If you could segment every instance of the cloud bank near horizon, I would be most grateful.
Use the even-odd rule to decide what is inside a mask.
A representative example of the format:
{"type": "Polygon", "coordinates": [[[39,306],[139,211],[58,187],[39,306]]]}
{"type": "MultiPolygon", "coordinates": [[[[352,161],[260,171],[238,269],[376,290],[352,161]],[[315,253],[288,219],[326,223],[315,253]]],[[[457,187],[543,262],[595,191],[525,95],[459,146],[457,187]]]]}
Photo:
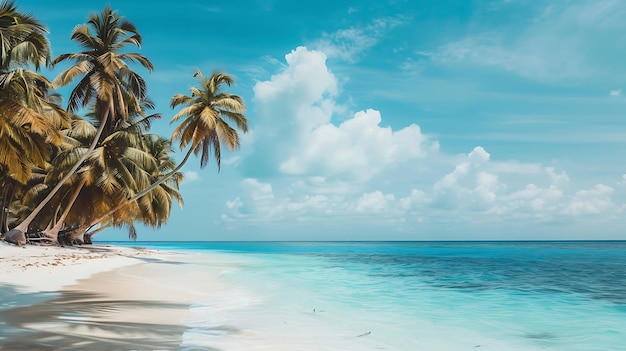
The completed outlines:
{"type": "Polygon", "coordinates": [[[423,132],[418,124],[413,123],[395,130],[389,126],[383,113],[370,106],[354,111],[341,103],[341,83],[327,65],[327,54],[300,46],[285,56],[285,64],[268,80],[258,82],[254,87],[254,108],[258,119],[255,124],[249,152],[242,161],[245,179],[241,180],[237,195],[225,203],[221,221],[230,225],[295,223],[323,224],[345,223],[348,219],[360,227],[383,226],[391,233],[409,233],[419,227],[436,228],[438,224],[452,223],[493,226],[499,230],[515,225],[593,222],[609,223],[624,215],[625,175],[619,175],[612,184],[579,185],[565,170],[542,164],[507,160],[505,155],[492,156],[484,147],[477,145],[465,154],[453,155],[443,153],[436,137],[423,132]],[[261,165],[270,172],[257,172],[247,165],[261,165]]]}

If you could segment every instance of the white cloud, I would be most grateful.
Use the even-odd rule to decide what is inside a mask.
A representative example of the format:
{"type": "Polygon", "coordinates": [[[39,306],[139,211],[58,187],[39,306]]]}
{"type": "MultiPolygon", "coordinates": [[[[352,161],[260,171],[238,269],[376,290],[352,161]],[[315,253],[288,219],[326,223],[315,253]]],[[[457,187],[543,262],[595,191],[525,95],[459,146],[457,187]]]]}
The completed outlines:
{"type": "Polygon", "coordinates": [[[609,94],[612,97],[617,97],[621,96],[621,89],[616,89],[618,90],[611,90],[609,94]]]}
{"type": "Polygon", "coordinates": [[[375,191],[370,193],[366,193],[361,196],[356,203],[356,212],[361,213],[381,213],[386,211],[390,208],[390,203],[395,200],[394,194],[389,194],[385,195],[380,191],[375,191]]]}
{"type": "Polygon", "coordinates": [[[614,188],[601,184],[597,184],[592,189],[576,191],[573,200],[565,209],[563,213],[571,215],[594,214],[606,213],[606,212],[617,209],[616,207],[611,198],[611,197],[614,192],[614,188]]]}
{"type": "Polygon", "coordinates": [[[331,123],[326,123],[315,128],[303,136],[298,147],[294,148],[290,155],[280,166],[281,171],[290,174],[301,174],[322,175],[328,177],[336,176],[361,181],[368,180],[389,166],[399,163],[423,157],[430,151],[432,146],[428,144],[428,138],[422,134],[419,126],[413,124],[398,131],[394,131],[389,127],[380,127],[381,117],[380,112],[373,110],[357,112],[353,118],[348,120],[337,126],[331,123]]]}
{"type": "Polygon", "coordinates": [[[553,183],[562,183],[567,182],[569,181],[569,177],[565,171],[562,171],[559,173],[556,172],[554,167],[546,167],[545,170],[546,172],[549,176],[553,183]]]}
{"type": "Polygon", "coordinates": [[[274,198],[273,190],[271,184],[259,182],[257,179],[247,178],[242,181],[242,186],[244,190],[248,193],[253,201],[257,203],[266,203],[271,202],[274,198]]]}
{"type": "Polygon", "coordinates": [[[198,172],[196,171],[185,171],[184,174],[184,182],[193,182],[201,180],[201,178],[198,172]]]}
{"type": "Polygon", "coordinates": [[[496,201],[497,193],[502,187],[496,174],[489,172],[485,166],[489,161],[491,156],[483,147],[477,146],[463,158],[461,162],[456,165],[453,171],[444,176],[433,185],[433,205],[437,208],[445,209],[466,208],[471,208],[475,210],[486,210],[490,203],[496,201]]]}
{"type": "Polygon", "coordinates": [[[541,188],[534,184],[527,184],[524,188],[502,196],[498,204],[489,209],[488,213],[500,216],[504,218],[508,217],[522,219],[536,218],[538,219],[553,218],[556,211],[560,209],[563,196],[563,192],[555,186],[551,185],[546,188],[541,188]]]}
{"type": "Polygon", "coordinates": [[[383,18],[374,20],[372,23],[364,27],[355,27],[339,30],[333,33],[325,33],[313,46],[318,50],[325,53],[330,58],[336,58],[351,62],[355,61],[362,53],[376,45],[387,32],[406,21],[403,17],[396,17],[394,18],[383,18]]]}
{"type": "Polygon", "coordinates": [[[286,56],[287,67],[267,81],[256,83],[254,100],[259,112],[259,118],[263,123],[255,130],[256,152],[250,158],[265,157],[273,164],[278,166],[278,171],[290,175],[336,178],[348,181],[365,182],[390,167],[424,157],[430,152],[436,151],[438,146],[421,133],[420,127],[414,124],[395,131],[390,127],[382,126],[381,112],[371,109],[358,112],[338,125],[331,121],[336,110],[337,80],[325,65],[325,55],[318,51],[311,51],[303,47],[299,47],[286,56]]]}
{"type": "MultiPolygon", "coordinates": [[[[428,57],[434,62],[447,65],[458,65],[462,63],[479,66],[488,66],[498,68],[524,77],[543,82],[582,81],[597,79],[615,78],[615,70],[620,63],[615,58],[620,55],[605,55],[599,45],[605,43],[597,38],[614,37],[614,33],[623,31],[626,27],[623,19],[626,14],[626,9],[620,0],[592,0],[573,3],[565,2],[542,8],[531,5],[536,12],[536,16],[524,26],[493,28],[478,30],[468,36],[446,43],[431,51],[419,51],[419,55],[428,57]]],[[[619,44],[611,42],[611,46],[618,48],[625,42],[618,38],[619,44]]]]}
{"type": "Polygon", "coordinates": [[[500,160],[479,145],[465,154],[454,156],[441,153],[438,142],[424,133],[416,123],[396,129],[387,126],[382,112],[369,108],[351,114],[338,112],[336,99],[339,94],[337,79],[326,65],[326,56],[320,52],[301,47],[286,55],[287,64],[268,80],[254,86],[257,123],[250,144],[253,153],[245,156],[239,164],[261,164],[246,170],[248,178],[242,180],[240,191],[234,199],[226,202],[226,212],[221,219],[230,226],[240,223],[282,223],[307,222],[313,226],[351,223],[366,228],[371,224],[385,223],[390,231],[414,231],[417,225],[431,225],[435,223],[498,223],[505,226],[520,221],[557,222],[563,219],[618,211],[621,206],[615,204],[613,188],[600,184],[588,190],[576,189],[567,172],[552,166],[511,160],[500,160]],[[270,174],[262,174],[267,167],[275,170],[270,174]]]}
{"type": "Polygon", "coordinates": [[[584,57],[578,56],[572,56],[575,44],[568,43],[574,39],[563,39],[563,36],[552,34],[546,34],[540,37],[533,34],[528,34],[529,39],[519,39],[515,45],[509,46],[503,33],[487,33],[444,44],[433,52],[421,52],[433,61],[443,64],[455,65],[461,62],[473,65],[491,66],[536,80],[552,82],[571,78],[575,76],[582,76],[586,77],[591,74],[590,67],[585,65],[584,57]]]}
{"type": "Polygon", "coordinates": [[[414,210],[419,208],[423,206],[429,200],[427,200],[423,191],[416,189],[412,189],[409,196],[400,198],[399,201],[400,205],[403,210],[414,210]]]}
{"type": "Polygon", "coordinates": [[[237,198],[231,201],[227,201],[226,203],[226,207],[231,210],[237,210],[243,206],[243,204],[239,197],[237,197],[237,198]]]}
{"type": "Polygon", "coordinates": [[[304,47],[299,47],[285,56],[287,65],[280,73],[273,75],[269,81],[258,82],[253,89],[255,106],[259,111],[260,122],[270,123],[275,121],[275,124],[270,126],[278,138],[290,138],[285,132],[292,132],[299,133],[303,130],[307,131],[321,124],[329,122],[334,106],[334,100],[330,99],[337,94],[338,87],[336,77],[326,68],[326,56],[320,51],[311,51],[304,47]]]}
{"type": "Polygon", "coordinates": [[[296,202],[292,202],[288,203],[287,208],[290,212],[297,213],[304,215],[312,212],[315,213],[332,213],[329,202],[330,200],[327,196],[323,195],[306,195],[302,201],[296,202]]]}

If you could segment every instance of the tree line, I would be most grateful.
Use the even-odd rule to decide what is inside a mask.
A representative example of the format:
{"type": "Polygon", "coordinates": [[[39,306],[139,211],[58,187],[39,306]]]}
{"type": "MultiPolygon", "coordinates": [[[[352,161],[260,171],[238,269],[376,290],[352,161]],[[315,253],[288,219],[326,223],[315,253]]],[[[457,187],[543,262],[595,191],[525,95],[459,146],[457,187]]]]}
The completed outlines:
{"type": "Polygon", "coordinates": [[[167,221],[173,202],[183,203],[178,187],[183,177],[180,170],[193,154],[200,157],[200,166],[205,168],[212,154],[219,171],[222,145],[233,151],[239,147],[239,132],[247,132],[246,108],[242,98],[224,90],[235,82],[227,73],[215,72],[206,78],[198,69],[193,76],[198,80],[188,95],[178,94],[171,98],[170,107],[179,108],[170,121],[177,124],[170,139],[150,132],[151,123],[162,116],[154,112],[154,103],[149,99],[145,80],[131,68],[134,64],[152,72],[154,66],[146,56],[130,52],[129,48],[141,48],[142,38],[135,26],[108,6],[71,31],[71,39],[80,46],[80,52],[62,54],[52,59],[46,28],[36,18],[19,10],[13,1],[3,0],[0,4],[0,169],[0,234],[3,240],[20,245],[36,241],[49,244],[75,244],[90,243],[93,235],[108,227],[127,227],[131,238],[136,238],[135,222],[157,228],[167,221]],[[51,81],[39,73],[42,68],[53,68],[61,62],[70,64],[51,81]],[[65,86],[73,86],[64,108],[62,98],[54,89],[65,86]],[[178,165],[174,159],[175,143],[186,153],[178,165]]]}

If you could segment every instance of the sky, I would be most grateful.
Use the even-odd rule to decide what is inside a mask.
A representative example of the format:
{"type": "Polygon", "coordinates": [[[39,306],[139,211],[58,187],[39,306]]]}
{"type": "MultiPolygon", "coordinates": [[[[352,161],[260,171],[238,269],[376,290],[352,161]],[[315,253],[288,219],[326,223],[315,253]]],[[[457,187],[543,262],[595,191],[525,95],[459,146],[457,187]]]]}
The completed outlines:
{"type": "MultiPolygon", "coordinates": [[[[172,208],[170,222],[159,229],[139,228],[139,240],[567,240],[626,239],[626,20],[626,2],[619,0],[551,0],[347,1],[236,0],[225,2],[203,0],[163,1],[112,1],[110,6],[136,25],[143,38],[143,47],[137,50],[155,64],[153,73],[135,67],[148,83],[148,93],[164,116],[151,130],[169,138],[174,127],[168,123],[175,112],[168,107],[171,97],[197,84],[192,75],[197,67],[206,75],[218,70],[233,75],[237,84],[229,90],[245,99],[250,128],[237,152],[223,154],[220,173],[212,159],[204,170],[194,158],[183,168],[186,178],[180,189],[186,205],[172,208]]],[[[78,50],[69,38],[73,27],[104,7],[108,2],[17,0],[18,7],[36,17],[49,28],[53,56],[78,50]]],[[[108,230],[97,235],[97,240],[126,240],[127,232],[108,230]]],[[[59,68],[45,74],[54,77],[59,68]]]]}

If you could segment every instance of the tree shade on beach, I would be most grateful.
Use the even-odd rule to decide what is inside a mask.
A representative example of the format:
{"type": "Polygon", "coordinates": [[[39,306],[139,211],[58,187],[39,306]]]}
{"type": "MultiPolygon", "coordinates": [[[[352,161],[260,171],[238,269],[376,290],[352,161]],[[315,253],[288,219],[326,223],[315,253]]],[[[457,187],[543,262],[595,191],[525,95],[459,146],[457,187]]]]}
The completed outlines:
{"type": "Polygon", "coordinates": [[[29,240],[55,244],[80,244],[107,227],[128,227],[131,238],[136,236],[134,223],[139,222],[156,228],[167,221],[174,201],[182,205],[182,198],[178,190],[182,177],[180,170],[192,154],[200,155],[201,167],[207,166],[211,151],[220,170],[221,143],[233,151],[239,147],[239,131],[247,132],[247,119],[244,114],[245,105],[239,96],[227,93],[222,89],[235,83],[228,74],[216,72],[207,78],[197,69],[194,76],[200,80],[200,86],[191,88],[191,96],[179,94],[171,99],[171,108],[184,106],[172,119],[172,123],[180,121],[169,140],[149,132],[151,123],[162,115],[149,112],[155,107],[146,94],[146,81],[130,67],[133,63],[150,72],[154,68],[149,59],[138,53],[128,53],[128,45],[141,49],[142,38],[134,25],[108,6],[89,17],[87,23],[74,28],[70,38],[82,48],[80,52],[63,54],[50,61],[46,29],[33,18],[20,13],[12,0],[0,3],[0,28],[2,51],[0,67],[0,202],[3,208],[0,223],[3,239],[21,246],[29,240]],[[62,62],[73,63],[50,82],[36,72],[43,66],[53,67],[62,62]],[[60,98],[53,88],[75,84],[69,95],[66,109],[60,108],[60,98]],[[181,149],[189,148],[178,166],[173,158],[172,142],[178,142],[181,149]]]}

